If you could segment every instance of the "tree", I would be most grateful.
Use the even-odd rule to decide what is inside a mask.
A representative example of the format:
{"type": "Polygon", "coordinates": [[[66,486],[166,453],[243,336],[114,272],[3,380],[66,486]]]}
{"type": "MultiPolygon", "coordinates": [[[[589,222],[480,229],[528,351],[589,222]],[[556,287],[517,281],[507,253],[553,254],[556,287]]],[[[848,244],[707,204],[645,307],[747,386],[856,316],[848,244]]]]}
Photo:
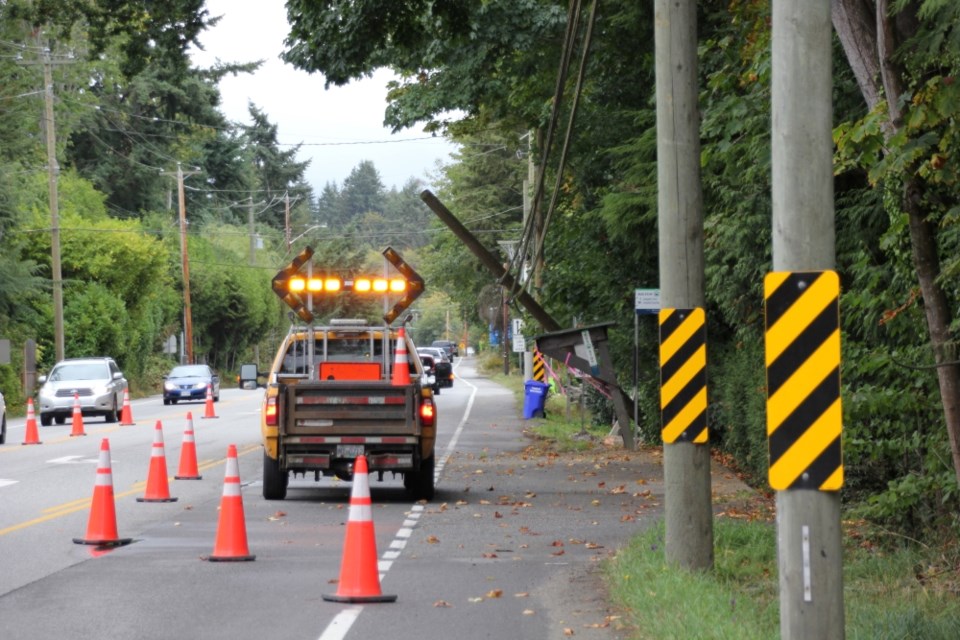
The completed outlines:
{"type": "Polygon", "coordinates": [[[938,0],[892,3],[887,0],[838,0],[833,5],[833,22],[870,114],[858,123],[839,128],[838,144],[850,164],[861,164],[869,169],[871,182],[898,191],[896,207],[907,216],[912,258],[922,299],[957,483],[960,487],[960,369],[952,326],[957,299],[955,290],[945,288],[940,256],[955,255],[956,235],[937,230],[950,219],[960,203],[956,195],[960,177],[957,168],[946,161],[948,150],[960,137],[955,116],[959,115],[960,90],[955,84],[960,48],[956,42],[956,26],[960,20],[960,6],[938,0]]]}
{"type": "Polygon", "coordinates": [[[251,103],[248,108],[254,124],[244,127],[246,140],[250,143],[258,196],[265,202],[264,210],[259,219],[277,229],[283,229],[285,225],[285,214],[284,195],[291,195],[306,202],[313,198],[303,178],[309,163],[296,161],[299,145],[294,146],[286,150],[281,150],[277,136],[278,130],[277,125],[270,123],[267,115],[251,103]]]}

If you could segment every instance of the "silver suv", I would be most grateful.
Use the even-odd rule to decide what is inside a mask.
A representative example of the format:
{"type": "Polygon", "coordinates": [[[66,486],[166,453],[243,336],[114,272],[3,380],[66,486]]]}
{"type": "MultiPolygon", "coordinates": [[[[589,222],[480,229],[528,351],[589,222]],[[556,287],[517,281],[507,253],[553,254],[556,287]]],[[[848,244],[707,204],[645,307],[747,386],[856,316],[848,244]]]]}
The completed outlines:
{"type": "Polygon", "coordinates": [[[54,421],[62,425],[72,414],[76,395],[83,416],[103,416],[108,423],[117,422],[122,406],[124,393],[127,388],[127,381],[113,359],[108,357],[66,359],[56,364],[49,374],[38,379],[42,386],[39,392],[39,410],[41,426],[48,426],[54,421]]]}

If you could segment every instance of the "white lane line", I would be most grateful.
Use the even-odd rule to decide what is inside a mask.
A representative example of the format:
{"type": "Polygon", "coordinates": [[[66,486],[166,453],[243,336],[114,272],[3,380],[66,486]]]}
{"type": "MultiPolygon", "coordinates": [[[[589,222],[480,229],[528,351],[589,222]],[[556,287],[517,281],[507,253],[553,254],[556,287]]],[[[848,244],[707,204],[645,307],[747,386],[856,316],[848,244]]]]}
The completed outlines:
{"type": "Polygon", "coordinates": [[[5,479],[0,478],[0,488],[7,486],[13,485],[18,483],[19,481],[15,480],[11,480],[5,479]]]}
{"type": "Polygon", "coordinates": [[[342,640],[346,635],[364,607],[355,606],[345,608],[335,616],[318,640],[342,640]]]}

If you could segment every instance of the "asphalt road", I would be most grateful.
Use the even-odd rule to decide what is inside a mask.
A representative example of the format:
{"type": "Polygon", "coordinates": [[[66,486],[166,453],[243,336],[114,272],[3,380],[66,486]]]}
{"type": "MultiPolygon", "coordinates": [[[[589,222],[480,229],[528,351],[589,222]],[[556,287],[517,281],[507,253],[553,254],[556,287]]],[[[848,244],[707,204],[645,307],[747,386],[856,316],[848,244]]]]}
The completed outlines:
{"type": "Polygon", "coordinates": [[[469,360],[459,360],[455,385],[438,396],[439,421],[437,498],[429,503],[411,503],[399,478],[370,479],[381,591],[398,597],[396,602],[358,605],[327,602],[322,595],[335,593],[342,564],[356,560],[342,557],[351,484],[333,480],[293,480],[286,501],[265,501],[260,494],[261,462],[258,421],[260,391],[223,390],[215,419],[202,419],[204,403],[163,407],[159,397],[133,402],[134,427],[88,422],[84,438],[69,437],[70,425],[40,428],[41,446],[23,446],[23,420],[11,421],[8,443],[0,448],[0,631],[4,638],[189,639],[249,638],[318,639],[389,637],[393,640],[421,640],[426,637],[525,639],[556,638],[618,639],[628,637],[623,618],[611,607],[601,579],[603,561],[662,514],[663,488],[659,457],[650,452],[627,452],[618,446],[601,447],[588,455],[558,457],[540,453],[527,435],[512,393],[475,374],[469,360]],[[213,563],[204,560],[212,551],[217,530],[227,444],[238,445],[246,535],[254,562],[213,563]],[[134,538],[131,544],[109,550],[72,543],[85,532],[99,446],[103,437],[110,438],[119,536],[134,538]],[[171,503],[141,503],[156,419],[164,424],[166,461],[171,479],[176,472],[186,411],[192,409],[202,481],[170,480],[171,503]]]}

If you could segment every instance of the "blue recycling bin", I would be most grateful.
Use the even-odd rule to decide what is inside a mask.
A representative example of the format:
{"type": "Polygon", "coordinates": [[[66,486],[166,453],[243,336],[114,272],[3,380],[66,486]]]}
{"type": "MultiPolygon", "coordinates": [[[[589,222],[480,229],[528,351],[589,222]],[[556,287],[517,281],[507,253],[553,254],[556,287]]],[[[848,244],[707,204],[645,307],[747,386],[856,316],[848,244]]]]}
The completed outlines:
{"type": "Polygon", "coordinates": [[[545,402],[549,388],[549,384],[534,380],[527,380],[524,385],[525,391],[524,397],[523,416],[524,419],[530,419],[536,417],[544,417],[544,412],[545,402]]]}

